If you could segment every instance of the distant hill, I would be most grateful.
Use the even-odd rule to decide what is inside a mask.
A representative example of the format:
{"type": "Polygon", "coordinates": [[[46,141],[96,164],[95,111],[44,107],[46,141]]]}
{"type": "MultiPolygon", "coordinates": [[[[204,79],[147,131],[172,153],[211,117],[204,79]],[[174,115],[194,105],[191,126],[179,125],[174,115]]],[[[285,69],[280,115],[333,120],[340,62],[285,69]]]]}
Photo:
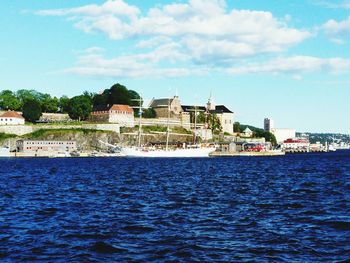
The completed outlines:
{"type": "Polygon", "coordinates": [[[342,142],[346,143],[350,143],[350,135],[343,134],[329,133],[302,133],[298,132],[296,135],[298,136],[296,137],[308,137],[311,143],[313,143],[320,142],[324,144],[325,142],[332,143],[338,143],[342,142]]]}

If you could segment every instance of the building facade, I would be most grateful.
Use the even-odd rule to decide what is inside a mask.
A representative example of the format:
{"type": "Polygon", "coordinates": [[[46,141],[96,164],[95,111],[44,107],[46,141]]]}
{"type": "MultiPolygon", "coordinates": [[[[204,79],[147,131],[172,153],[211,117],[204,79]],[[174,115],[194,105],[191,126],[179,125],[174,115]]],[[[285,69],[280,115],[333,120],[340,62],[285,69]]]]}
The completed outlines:
{"type": "Polygon", "coordinates": [[[167,117],[174,118],[179,118],[181,114],[183,111],[181,106],[181,102],[178,96],[174,96],[173,98],[167,99],[157,99],[153,98],[150,102],[149,107],[154,109],[156,113],[158,118],[169,118],[167,117]]]}
{"type": "Polygon", "coordinates": [[[233,134],[234,131],[233,127],[234,119],[234,113],[225,106],[223,105],[215,105],[212,99],[210,98],[206,106],[204,106],[182,105],[183,112],[190,113],[200,112],[215,115],[219,120],[222,127],[222,132],[226,133],[233,134]]]}
{"type": "MultiPolygon", "coordinates": [[[[150,102],[149,106],[155,110],[158,119],[166,118],[175,119],[181,121],[183,127],[187,129],[193,128],[194,118],[191,118],[195,112],[208,112],[211,114],[215,114],[219,120],[224,132],[232,134],[233,133],[234,113],[227,108],[223,105],[215,105],[210,97],[209,101],[206,106],[182,105],[180,100],[178,96],[174,96],[173,98],[167,99],[154,99],[150,102]]],[[[198,126],[203,126],[203,124],[198,126]]]]}
{"type": "Polygon", "coordinates": [[[22,116],[22,115],[14,111],[8,111],[0,115],[0,125],[23,125],[25,124],[25,120],[22,116]]]}
{"type": "Polygon", "coordinates": [[[95,107],[92,112],[90,118],[91,122],[101,122],[116,123],[120,125],[120,127],[134,127],[135,125],[134,111],[133,108],[128,105],[124,105],[114,104],[115,105],[104,107],[95,107]]]}
{"type": "Polygon", "coordinates": [[[234,132],[233,126],[234,122],[234,113],[225,106],[223,105],[216,105],[213,100],[211,96],[210,97],[207,104],[207,108],[211,114],[215,114],[218,118],[219,119],[222,126],[223,132],[226,133],[233,134],[234,132]]]}
{"type": "Polygon", "coordinates": [[[26,154],[29,156],[49,156],[57,154],[65,153],[69,153],[73,152],[77,150],[77,145],[76,141],[57,141],[35,140],[18,140],[16,143],[16,150],[17,152],[26,154]]]}
{"type": "Polygon", "coordinates": [[[242,132],[244,133],[240,134],[247,138],[253,137],[253,131],[248,127],[242,132]]]}
{"type": "Polygon", "coordinates": [[[264,130],[268,132],[269,132],[273,131],[271,130],[274,129],[274,125],[273,120],[269,118],[265,118],[264,121],[264,130]]]}
{"type": "Polygon", "coordinates": [[[286,140],[291,138],[295,138],[296,136],[296,130],[294,129],[287,129],[275,128],[271,130],[271,132],[275,137],[278,144],[282,143],[286,140]]]}
{"type": "Polygon", "coordinates": [[[268,132],[271,132],[275,137],[278,144],[280,144],[284,142],[285,140],[296,137],[296,131],[295,129],[283,128],[276,128],[275,129],[273,120],[269,118],[265,118],[264,121],[264,130],[268,132]]]}

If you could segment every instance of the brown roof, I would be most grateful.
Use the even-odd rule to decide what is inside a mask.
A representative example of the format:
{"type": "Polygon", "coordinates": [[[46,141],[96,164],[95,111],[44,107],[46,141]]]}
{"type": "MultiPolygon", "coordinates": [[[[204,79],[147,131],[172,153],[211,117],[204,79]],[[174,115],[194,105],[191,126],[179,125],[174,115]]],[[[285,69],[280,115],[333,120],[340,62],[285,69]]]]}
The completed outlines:
{"type": "Polygon", "coordinates": [[[110,109],[110,110],[119,111],[123,111],[127,112],[132,113],[134,112],[132,107],[131,107],[128,105],[124,105],[114,104],[110,109]]]}
{"type": "Polygon", "coordinates": [[[11,118],[16,118],[25,119],[20,114],[14,111],[8,111],[6,112],[0,116],[0,117],[11,118]]]}

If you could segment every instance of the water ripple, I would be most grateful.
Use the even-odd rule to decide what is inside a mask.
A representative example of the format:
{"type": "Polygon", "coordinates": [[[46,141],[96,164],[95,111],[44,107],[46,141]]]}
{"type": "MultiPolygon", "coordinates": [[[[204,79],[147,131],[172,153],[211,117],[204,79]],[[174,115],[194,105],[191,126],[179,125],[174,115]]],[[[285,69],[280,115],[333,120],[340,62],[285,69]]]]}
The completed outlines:
{"type": "Polygon", "coordinates": [[[271,262],[345,262],[350,259],[350,151],[340,151],[330,154],[295,155],[279,158],[175,159],[59,159],[0,159],[2,183],[0,187],[0,262],[168,262],[271,262]]]}

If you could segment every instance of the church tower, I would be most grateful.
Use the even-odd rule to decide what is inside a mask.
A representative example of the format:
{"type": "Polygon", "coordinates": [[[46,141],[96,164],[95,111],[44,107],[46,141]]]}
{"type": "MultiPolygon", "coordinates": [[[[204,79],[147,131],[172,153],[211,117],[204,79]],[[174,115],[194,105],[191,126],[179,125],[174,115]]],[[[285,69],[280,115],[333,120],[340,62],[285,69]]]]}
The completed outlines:
{"type": "Polygon", "coordinates": [[[215,104],[212,97],[212,93],[210,93],[210,96],[207,103],[207,108],[210,112],[211,111],[216,109],[216,105],[215,104]]]}

